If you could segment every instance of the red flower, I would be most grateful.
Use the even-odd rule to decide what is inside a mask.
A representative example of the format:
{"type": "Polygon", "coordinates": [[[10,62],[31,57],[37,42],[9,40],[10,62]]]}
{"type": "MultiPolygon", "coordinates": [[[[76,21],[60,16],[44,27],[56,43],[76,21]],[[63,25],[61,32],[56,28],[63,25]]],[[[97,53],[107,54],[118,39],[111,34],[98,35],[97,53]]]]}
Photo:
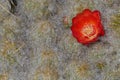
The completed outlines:
{"type": "Polygon", "coordinates": [[[72,20],[72,24],[71,28],[73,36],[77,39],[77,41],[83,44],[87,44],[97,41],[99,36],[103,36],[105,33],[103,27],[101,23],[100,14],[100,12],[96,10],[92,12],[88,9],[86,9],[81,13],[77,14],[72,20]]]}

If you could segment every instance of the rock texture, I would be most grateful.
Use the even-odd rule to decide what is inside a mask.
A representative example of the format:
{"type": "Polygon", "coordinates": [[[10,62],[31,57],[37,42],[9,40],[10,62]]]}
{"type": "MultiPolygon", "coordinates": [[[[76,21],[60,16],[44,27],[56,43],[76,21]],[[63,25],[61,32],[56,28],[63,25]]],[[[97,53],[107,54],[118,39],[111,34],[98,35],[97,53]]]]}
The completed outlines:
{"type": "Polygon", "coordinates": [[[0,80],[120,80],[120,0],[0,0],[0,80]],[[98,9],[101,13],[102,22],[106,33],[104,37],[101,37],[99,41],[88,46],[85,46],[77,42],[75,38],[72,36],[70,28],[72,19],[76,14],[87,8],[94,10],[98,9]]]}

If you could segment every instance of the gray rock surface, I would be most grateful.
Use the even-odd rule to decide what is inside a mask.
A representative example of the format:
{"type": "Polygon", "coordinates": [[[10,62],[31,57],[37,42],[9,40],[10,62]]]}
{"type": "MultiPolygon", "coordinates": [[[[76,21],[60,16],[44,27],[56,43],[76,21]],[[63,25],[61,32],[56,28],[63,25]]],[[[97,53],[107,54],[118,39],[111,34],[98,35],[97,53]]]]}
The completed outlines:
{"type": "Polygon", "coordinates": [[[120,0],[0,0],[0,80],[120,80],[120,0]],[[101,37],[100,40],[88,46],[83,45],[77,42],[75,38],[72,35],[70,28],[72,19],[77,13],[81,12],[87,8],[93,10],[99,10],[101,13],[101,17],[102,21],[105,31],[105,36],[101,37]],[[67,23],[63,22],[65,18],[69,22],[67,23]]]}

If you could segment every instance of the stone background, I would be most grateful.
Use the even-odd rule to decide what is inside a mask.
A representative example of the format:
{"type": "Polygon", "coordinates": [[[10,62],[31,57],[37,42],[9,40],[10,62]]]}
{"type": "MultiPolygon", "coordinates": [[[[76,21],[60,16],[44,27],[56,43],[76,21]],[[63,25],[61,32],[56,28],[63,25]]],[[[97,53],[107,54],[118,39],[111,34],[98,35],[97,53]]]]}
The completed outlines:
{"type": "Polygon", "coordinates": [[[0,80],[120,80],[120,0],[0,0],[0,80]],[[85,46],[77,42],[75,38],[72,36],[70,28],[72,19],[76,14],[87,8],[94,10],[99,10],[101,13],[101,17],[104,28],[106,33],[105,36],[100,38],[100,40],[88,46],[85,46]],[[65,22],[64,19],[68,21],[68,23],[65,22]]]}

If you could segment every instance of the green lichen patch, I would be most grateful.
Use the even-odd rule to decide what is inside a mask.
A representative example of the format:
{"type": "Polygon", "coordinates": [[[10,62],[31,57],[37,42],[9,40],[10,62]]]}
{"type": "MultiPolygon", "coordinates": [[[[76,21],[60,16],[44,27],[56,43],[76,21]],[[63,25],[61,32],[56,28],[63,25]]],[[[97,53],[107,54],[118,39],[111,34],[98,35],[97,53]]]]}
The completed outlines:
{"type": "Polygon", "coordinates": [[[94,5],[95,5],[93,1],[88,0],[86,1],[80,0],[76,0],[75,2],[75,6],[73,8],[74,12],[78,13],[82,11],[87,8],[92,9],[90,10],[94,9],[94,5]]]}
{"type": "Polygon", "coordinates": [[[16,53],[13,53],[17,50],[16,45],[15,43],[7,40],[4,40],[2,41],[3,43],[1,47],[0,56],[2,56],[2,58],[3,58],[8,62],[10,63],[8,64],[12,64],[16,62],[16,58],[15,60],[14,55],[16,53]]]}
{"type": "MultiPolygon", "coordinates": [[[[6,17],[10,14],[11,14],[8,7],[8,2],[6,1],[0,1],[0,22],[4,20],[5,18],[6,20],[6,17]]],[[[13,16],[13,15],[12,14],[12,16],[13,16]]]]}
{"type": "Polygon", "coordinates": [[[110,24],[112,29],[113,29],[118,37],[120,37],[120,12],[116,14],[111,18],[111,24],[110,24]]]}
{"type": "Polygon", "coordinates": [[[63,34],[63,36],[61,40],[60,41],[59,47],[63,50],[65,50],[69,53],[77,53],[81,45],[75,40],[77,39],[73,39],[75,38],[70,34],[65,34],[67,33],[63,34]]]}
{"type": "Polygon", "coordinates": [[[10,65],[16,63],[16,59],[15,57],[16,53],[20,50],[17,48],[17,45],[15,41],[15,37],[16,37],[15,31],[17,31],[18,24],[16,23],[16,19],[12,16],[7,16],[9,17],[5,17],[2,21],[3,22],[0,26],[0,34],[1,38],[0,43],[0,57],[10,64],[10,65]]]}
{"type": "Polygon", "coordinates": [[[96,65],[97,69],[102,70],[105,68],[106,64],[106,62],[101,61],[97,61],[99,62],[96,62],[96,65]]]}
{"type": "Polygon", "coordinates": [[[55,41],[55,35],[56,37],[53,25],[48,21],[38,21],[40,22],[36,22],[35,26],[31,29],[31,38],[34,42],[34,44],[39,46],[39,44],[44,45],[42,46],[47,45],[49,46],[50,44],[49,43],[53,44],[55,41]],[[43,43],[47,42],[46,43],[46,44],[43,43]]]}
{"type": "Polygon", "coordinates": [[[103,4],[109,7],[112,7],[114,0],[101,0],[103,4]]]}
{"type": "Polygon", "coordinates": [[[42,0],[37,1],[39,0],[25,0],[24,3],[25,4],[25,8],[26,12],[33,16],[37,18],[40,18],[44,16],[44,17],[48,15],[49,15],[48,4],[49,6],[49,1],[45,0],[40,1],[42,0]]]}

